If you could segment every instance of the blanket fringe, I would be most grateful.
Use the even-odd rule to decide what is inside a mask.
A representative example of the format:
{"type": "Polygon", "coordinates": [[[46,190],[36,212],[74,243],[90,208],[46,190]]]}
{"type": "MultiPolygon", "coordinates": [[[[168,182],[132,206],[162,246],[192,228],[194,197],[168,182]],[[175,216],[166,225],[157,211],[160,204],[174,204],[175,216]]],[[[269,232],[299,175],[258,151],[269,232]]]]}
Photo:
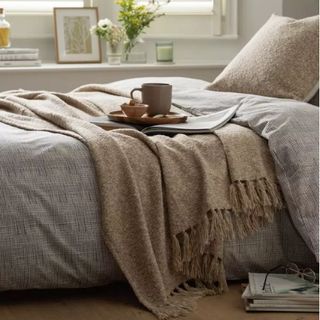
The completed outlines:
{"type": "Polygon", "coordinates": [[[170,318],[182,316],[184,316],[193,311],[195,307],[196,301],[201,297],[199,296],[193,296],[189,295],[188,297],[184,297],[181,295],[177,296],[179,297],[174,297],[175,299],[172,297],[168,298],[173,301],[164,305],[159,306],[155,306],[149,309],[161,320],[166,320],[170,318]]]}
{"type": "Polygon", "coordinates": [[[250,180],[251,181],[243,180],[239,181],[239,180],[233,182],[230,187],[230,198],[233,210],[236,212],[248,213],[250,214],[254,211],[259,214],[260,212],[264,213],[264,210],[260,210],[266,207],[271,207],[275,209],[281,209],[283,206],[283,202],[281,197],[281,193],[278,186],[275,182],[271,182],[265,178],[260,178],[262,179],[250,180]]]}
{"type": "Polygon", "coordinates": [[[244,181],[235,181],[230,187],[230,196],[232,205],[232,209],[215,209],[211,210],[204,215],[200,223],[174,236],[172,240],[174,269],[178,272],[180,272],[189,279],[197,279],[203,281],[208,284],[218,280],[219,282],[223,282],[221,275],[224,271],[218,256],[213,256],[207,252],[210,246],[214,245],[215,239],[234,239],[236,234],[238,237],[242,238],[264,226],[272,220],[275,212],[282,208],[283,204],[278,186],[264,178],[258,180],[244,181]]]}
{"type": "Polygon", "coordinates": [[[224,268],[222,260],[218,258],[206,254],[199,260],[203,259],[196,264],[203,267],[208,276],[206,279],[199,280],[199,279],[182,283],[182,284],[173,290],[168,298],[168,303],[164,305],[153,307],[152,311],[159,319],[164,320],[174,317],[184,316],[185,315],[194,309],[196,301],[200,298],[204,296],[221,294],[223,292],[227,291],[227,284],[225,278],[224,268]]]}

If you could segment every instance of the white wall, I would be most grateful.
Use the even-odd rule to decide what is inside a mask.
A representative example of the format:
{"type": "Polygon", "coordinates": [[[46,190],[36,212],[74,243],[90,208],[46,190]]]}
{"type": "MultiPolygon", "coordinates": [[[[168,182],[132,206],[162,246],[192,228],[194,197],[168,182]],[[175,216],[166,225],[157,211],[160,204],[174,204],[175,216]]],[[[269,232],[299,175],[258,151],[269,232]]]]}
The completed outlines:
{"type": "MultiPolygon", "coordinates": [[[[298,17],[317,14],[319,8],[315,4],[316,0],[238,0],[238,31],[239,35],[237,39],[213,39],[174,40],[176,61],[184,61],[189,60],[207,64],[211,62],[213,64],[219,61],[230,61],[239,51],[242,47],[265,22],[272,13],[281,14],[298,17]]],[[[126,73],[125,68],[121,72],[109,70],[107,74],[102,69],[100,72],[86,71],[78,72],[64,71],[53,73],[39,72],[31,73],[28,78],[28,73],[22,72],[0,72],[0,90],[16,89],[17,88],[39,89],[39,85],[42,84],[41,89],[64,91],[85,83],[92,82],[103,82],[121,79],[128,77],[141,76],[155,76],[159,75],[164,76],[185,76],[194,77],[206,80],[213,80],[215,76],[221,72],[222,68],[212,68],[212,74],[210,69],[206,70],[203,68],[183,69],[148,71],[135,69],[136,71],[131,70],[126,73]]],[[[52,30],[52,26],[48,26],[44,33],[49,34],[49,36],[37,39],[23,38],[23,29],[20,25],[14,31],[15,36],[12,40],[13,46],[34,47],[40,48],[42,61],[55,60],[55,50],[52,30]]],[[[102,2],[100,13],[100,17],[113,17],[115,14],[112,4],[113,0],[94,0],[102,2]]],[[[155,57],[154,46],[155,40],[147,39],[146,42],[148,57],[149,61],[153,62],[155,57]]],[[[18,23],[15,17],[11,22],[18,23]]],[[[27,27],[28,23],[23,25],[27,27]]]]}
{"type": "MultiPolygon", "coordinates": [[[[199,40],[195,39],[189,40],[175,40],[175,60],[200,60],[213,61],[230,60],[268,18],[273,13],[282,14],[282,0],[239,0],[239,12],[238,21],[239,39],[226,39],[222,40],[216,39],[205,39],[199,40]]],[[[13,30],[13,35],[12,44],[15,46],[25,45],[36,46],[40,48],[43,60],[55,60],[55,55],[53,33],[50,38],[40,39],[22,39],[24,30],[13,25],[18,23],[18,17],[12,18],[13,30]]],[[[115,16],[112,4],[113,0],[98,0],[101,2],[99,15],[101,17],[111,17],[115,16]]],[[[148,55],[149,61],[154,61],[155,57],[154,48],[154,44],[155,40],[147,39],[148,55]]],[[[47,28],[45,33],[49,35],[52,25],[47,28]]],[[[24,25],[27,27],[31,23],[25,20],[24,25]]],[[[38,16],[37,20],[42,20],[38,16]]],[[[33,34],[36,34],[36,30],[34,30],[33,34]]]]}
{"type": "Polygon", "coordinates": [[[317,0],[283,0],[283,13],[285,16],[289,16],[297,19],[315,15],[319,13],[319,1],[317,0]]]}

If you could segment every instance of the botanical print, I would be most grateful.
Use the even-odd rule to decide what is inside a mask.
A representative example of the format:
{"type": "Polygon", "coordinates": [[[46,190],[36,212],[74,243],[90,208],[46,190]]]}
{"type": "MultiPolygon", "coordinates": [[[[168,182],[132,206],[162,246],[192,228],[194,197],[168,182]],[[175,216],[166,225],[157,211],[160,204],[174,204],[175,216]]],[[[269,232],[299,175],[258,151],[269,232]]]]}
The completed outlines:
{"type": "Polygon", "coordinates": [[[64,19],[64,31],[65,53],[68,54],[88,54],[92,53],[92,46],[90,32],[90,18],[83,16],[73,16],[75,17],[66,16],[64,19]]]}

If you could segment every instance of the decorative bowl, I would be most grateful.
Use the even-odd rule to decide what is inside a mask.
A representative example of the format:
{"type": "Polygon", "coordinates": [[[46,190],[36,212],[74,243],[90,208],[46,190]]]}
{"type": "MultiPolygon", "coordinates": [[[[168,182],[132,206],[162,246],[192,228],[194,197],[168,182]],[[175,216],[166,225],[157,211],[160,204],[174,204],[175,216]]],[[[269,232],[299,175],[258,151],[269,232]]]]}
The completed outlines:
{"type": "Polygon", "coordinates": [[[132,118],[140,118],[146,113],[149,106],[145,104],[142,104],[130,101],[129,104],[125,103],[121,105],[121,109],[122,111],[127,117],[132,118]]]}

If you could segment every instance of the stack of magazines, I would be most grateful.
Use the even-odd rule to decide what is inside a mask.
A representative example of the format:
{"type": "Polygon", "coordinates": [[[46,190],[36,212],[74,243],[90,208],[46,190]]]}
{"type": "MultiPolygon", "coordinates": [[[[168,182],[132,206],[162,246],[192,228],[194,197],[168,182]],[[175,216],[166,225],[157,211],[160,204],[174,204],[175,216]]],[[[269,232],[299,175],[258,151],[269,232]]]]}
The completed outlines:
{"type": "Polygon", "coordinates": [[[303,279],[293,274],[269,274],[263,291],[263,286],[266,275],[265,273],[249,273],[249,283],[242,296],[245,302],[245,307],[247,311],[275,311],[280,312],[284,311],[289,312],[319,312],[319,285],[303,279]]]}
{"type": "Polygon", "coordinates": [[[0,67],[13,67],[36,66],[40,66],[41,64],[41,60],[39,60],[39,49],[35,48],[1,48],[0,51],[0,67]]]}

